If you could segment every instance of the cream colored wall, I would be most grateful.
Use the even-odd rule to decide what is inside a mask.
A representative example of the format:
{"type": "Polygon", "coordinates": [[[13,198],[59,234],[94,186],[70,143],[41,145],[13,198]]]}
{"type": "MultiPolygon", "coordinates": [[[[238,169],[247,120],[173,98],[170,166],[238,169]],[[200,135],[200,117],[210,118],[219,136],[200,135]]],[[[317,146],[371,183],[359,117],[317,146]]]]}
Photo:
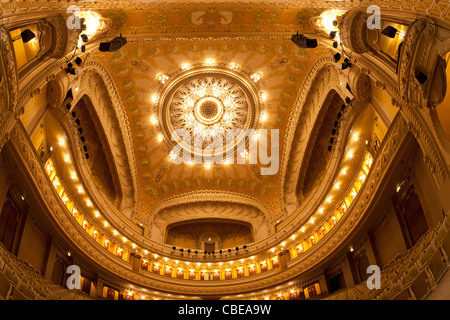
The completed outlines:
{"type": "Polygon", "coordinates": [[[387,215],[385,219],[373,233],[373,242],[374,250],[381,268],[385,267],[396,255],[405,253],[407,249],[400,226],[400,225],[393,207],[389,206],[385,212],[387,215]]]}
{"type": "Polygon", "coordinates": [[[450,140],[450,52],[445,56],[445,60],[447,63],[446,73],[447,83],[447,90],[446,95],[442,103],[436,107],[436,111],[437,113],[443,129],[448,139],[450,140]]]}

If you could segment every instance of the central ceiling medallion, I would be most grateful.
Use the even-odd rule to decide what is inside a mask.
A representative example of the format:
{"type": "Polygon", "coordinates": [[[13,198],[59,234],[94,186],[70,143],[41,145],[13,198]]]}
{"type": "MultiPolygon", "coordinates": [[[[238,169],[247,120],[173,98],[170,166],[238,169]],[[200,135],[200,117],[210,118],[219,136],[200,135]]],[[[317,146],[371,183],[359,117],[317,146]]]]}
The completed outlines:
{"type": "MultiPolygon", "coordinates": [[[[256,129],[259,121],[262,102],[254,81],[244,73],[230,66],[223,65],[209,66],[202,65],[183,69],[166,81],[162,89],[157,107],[157,113],[161,131],[166,141],[173,145],[180,143],[172,137],[177,137],[176,130],[181,129],[189,131],[192,138],[199,135],[203,138],[202,146],[203,150],[216,140],[221,139],[223,147],[222,154],[226,153],[229,149],[234,148],[241,143],[245,143],[245,138],[249,129],[256,129]],[[226,136],[231,130],[242,133],[237,134],[233,144],[227,143],[226,136]]],[[[191,150],[192,155],[200,150],[191,148],[193,141],[182,141],[184,150],[191,150]]]]}
{"type": "Polygon", "coordinates": [[[197,120],[206,125],[211,125],[216,123],[220,120],[223,115],[224,111],[224,107],[222,101],[215,97],[212,96],[208,97],[204,97],[198,100],[195,105],[194,110],[194,114],[197,120]]]}

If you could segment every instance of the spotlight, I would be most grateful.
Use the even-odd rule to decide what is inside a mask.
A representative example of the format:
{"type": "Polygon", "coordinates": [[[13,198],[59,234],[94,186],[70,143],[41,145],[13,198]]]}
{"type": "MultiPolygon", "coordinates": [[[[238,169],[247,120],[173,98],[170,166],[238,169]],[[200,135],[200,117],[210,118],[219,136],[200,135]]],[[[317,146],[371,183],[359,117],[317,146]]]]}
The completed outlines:
{"type": "Polygon", "coordinates": [[[230,249],[228,249],[228,251],[230,254],[232,250],[230,249]]]}
{"type": "MultiPolygon", "coordinates": [[[[347,98],[346,96],[345,101],[347,104],[351,102],[351,100],[348,96],[347,98]]],[[[348,89],[349,87],[347,83],[348,89]]]]}
{"type": "Polygon", "coordinates": [[[191,251],[189,248],[187,251],[190,255],[191,251]]]}
{"type": "Polygon", "coordinates": [[[86,160],[87,159],[89,159],[89,154],[87,152],[85,155],[86,160]]]}
{"type": "Polygon", "coordinates": [[[77,118],[75,121],[78,126],[80,125],[80,120],[77,118]]]}
{"type": "Polygon", "coordinates": [[[337,31],[331,31],[329,35],[330,40],[331,39],[334,39],[336,37],[337,31]]]}
{"type": "Polygon", "coordinates": [[[87,27],[85,23],[86,19],[85,18],[81,18],[80,21],[80,29],[81,31],[85,31],[87,27]]]}
{"type": "Polygon", "coordinates": [[[222,254],[222,250],[219,250],[219,253],[222,254]]]}
{"type": "Polygon", "coordinates": [[[342,63],[339,67],[340,70],[344,70],[348,68],[349,67],[351,67],[351,64],[349,63],[342,63]]]}
{"type": "Polygon", "coordinates": [[[107,42],[100,43],[99,47],[99,51],[104,52],[113,52],[118,50],[124,46],[127,42],[126,37],[122,37],[122,35],[119,36],[114,38],[111,41],[107,42]]]}
{"type": "Polygon", "coordinates": [[[416,70],[415,73],[415,77],[418,81],[420,84],[424,84],[426,81],[427,80],[427,76],[425,74],[418,70],[416,70]]]}
{"type": "Polygon", "coordinates": [[[87,152],[87,147],[85,144],[83,147],[84,152],[87,152]]]}
{"type": "Polygon", "coordinates": [[[66,71],[68,74],[76,75],[78,74],[78,70],[77,70],[73,68],[67,68],[66,71]]]}
{"type": "Polygon", "coordinates": [[[81,34],[80,36],[82,41],[86,43],[86,42],[90,41],[88,39],[88,36],[85,34],[81,34]]]}
{"type": "Polygon", "coordinates": [[[237,251],[240,249],[237,247],[234,249],[237,251]]]}
{"type": "Polygon", "coordinates": [[[333,144],[334,142],[334,138],[332,138],[334,137],[330,138],[330,144],[333,144]]]}
{"type": "Polygon", "coordinates": [[[337,62],[341,59],[341,54],[340,53],[336,53],[334,56],[334,61],[337,62]]]}
{"type": "Polygon", "coordinates": [[[195,254],[198,254],[198,251],[196,249],[195,254]]]}
{"type": "Polygon", "coordinates": [[[334,41],[336,42],[333,42],[333,47],[336,48],[338,47],[338,42],[334,41]]]}
{"type": "Polygon", "coordinates": [[[13,42],[17,40],[22,39],[22,42],[25,43],[29,42],[30,41],[35,38],[35,35],[31,30],[27,29],[23,31],[22,31],[20,35],[21,36],[14,37],[12,40],[13,42]]]}
{"type": "Polygon", "coordinates": [[[79,133],[82,134],[83,133],[83,129],[81,128],[82,127],[78,128],[79,133]]]}
{"type": "Polygon", "coordinates": [[[335,135],[337,131],[337,130],[333,128],[332,131],[332,135],[335,135]]]}
{"type": "Polygon", "coordinates": [[[246,249],[248,247],[245,245],[244,244],[243,249],[246,249]]]}
{"type": "Polygon", "coordinates": [[[184,249],[180,249],[179,248],[180,252],[184,252],[184,249]]]}
{"type": "Polygon", "coordinates": [[[80,49],[82,53],[83,51],[83,54],[86,50],[86,49],[85,45],[82,45],[80,49]]]}
{"type": "Polygon", "coordinates": [[[215,251],[213,251],[210,253],[214,255],[215,253],[215,251]]]}
{"type": "Polygon", "coordinates": [[[346,107],[346,106],[344,103],[341,107],[341,111],[344,111],[346,107]]]}
{"type": "Polygon", "coordinates": [[[85,140],[85,137],[83,136],[82,135],[80,139],[84,144],[85,140]]]}
{"type": "Polygon", "coordinates": [[[79,67],[82,67],[83,63],[83,60],[79,57],[78,56],[75,60],[75,64],[79,67]]]}
{"type": "Polygon", "coordinates": [[[328,146],[328,151],[331,152],[332,151],[332,147],[330,146],[328,146]]]}
{"type": "Polygon", "coordinates": [[[341,113],[340,111],[337,115],[337,119],[340,119],[342,114],[341,113]]]}
{"type": "Polygon", "coordinates": [[[66,109],[69,110],[71,109],[71,104],[69,103],[67,104],[66,105],[66,109]]]}
{"type": "Polygon", "coordinates": [[[176,248],[174,245],[172,248],[175,252],[176,248]]]}
{"type": "Polygon", "coordinates": [[[395,27],[389,26],[385,28],[382,32],[382,34],[390,38],[395,38],[395,37],[397,33],[397,29],[395,27]]]}
{"type": "Polygon", "coordinates": [[[71,114],[73,115],[71,116],[75,118],[76,116],[76,112],[74,111],[73,110],[71,114]]]}
{"type": "Polygon", "coordinates": [[[332,25],[336,27],[337,25],[338,27],[338,21],[337,20],[333,20],[332,23],[332,25]]]}
{"type": "Polygon", "coordinates": [[[207,253],[206,249],[204,252],[205,256],[207,253]]]}
{"type": "Polygon", "coordinates": [[[313,48],[317,47],[318,44],[317,39],[311,39],[306,37],[302,34],[299,34],[297,30],[297,34],[292,35],[291,40],[294,44],[300,48],[313,48]]]}

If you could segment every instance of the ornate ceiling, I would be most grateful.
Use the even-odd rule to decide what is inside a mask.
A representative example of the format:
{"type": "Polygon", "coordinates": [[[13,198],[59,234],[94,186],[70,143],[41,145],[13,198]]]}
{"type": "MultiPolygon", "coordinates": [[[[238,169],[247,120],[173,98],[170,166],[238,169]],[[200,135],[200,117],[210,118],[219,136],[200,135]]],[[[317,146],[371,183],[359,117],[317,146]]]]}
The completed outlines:
{"type": "MultiPolygon", "coordinates": [[[[99,11],[100,15],[112,21],[106,37],[121,33],[127,36],[128,44],[114,54],[95,51],[87,58],[90,64],[97,63],[105,67],[114,82],[125,109],[130,128],[134,159],[139,200],[135,213],[135,218],[150,224],[159,204],[187,194],[202,192],[214,193],[219,196],[224,193],[249,199],[263,208],[261,214],[266,220],[273,222],[280,214],[280,170],[274,175],[261,175],[259,165],[214,165],[209,169],[201,165],[174,164],[168,159],[173,145],[169,140],[171,129],[186,127],[176,115],[176,100],[191,95],[193,78],[208,82],[228,79],[228,91],[234,86],[240,91],[233,99],[238,100],[240,95],[245,98],[239,113],[240,119],[231,119],[235,123],[242,123],[242,128],[269,129],[278,129],[280,134],[280,158],[283,154],[286,126],[306,74],[317,60],[330,55],[330,51],[320,46],[313,51],[299,48],[289,41],[290,35],[298,30],[305,32],[315,32],[312,24],[322,11],[315,9],[278,8],[251,4],[239,7],[223,4],[212,6],[200,4],[189,6],[179,4],[169,9],[157,6],[152,10],[113,10],[99,11]],[[199,77],[199,72],[209,63],[213,66],[215,78],[199,77]],[[262,76],[257,83],[251,82],[251,89],[246,89],[241,79],[249,79],[256,72],[262,76]],[[192,75],[179,82],[176,78],[186,73],[192,75]],[[170,90],[170,103],[163,99],[170,90]],[[264,113],[264,122],[260,121],[259,113],[264,113]],[[159,126],[151,119],[158,116],[159,126]],[[161,75],[169,79],[161,83],[161,75]],[[264,99],[253,95],[262,94],[264,99]],[[224,79],[225,69],[229,74],[224,79]],[[172,118],[166,118],[170,112],[172,118]]],[[[192,109],[192,117],[198,120],[196,113],[192,109]]],[[[226,112],[219,117],[223,123],[226,112]]]]}

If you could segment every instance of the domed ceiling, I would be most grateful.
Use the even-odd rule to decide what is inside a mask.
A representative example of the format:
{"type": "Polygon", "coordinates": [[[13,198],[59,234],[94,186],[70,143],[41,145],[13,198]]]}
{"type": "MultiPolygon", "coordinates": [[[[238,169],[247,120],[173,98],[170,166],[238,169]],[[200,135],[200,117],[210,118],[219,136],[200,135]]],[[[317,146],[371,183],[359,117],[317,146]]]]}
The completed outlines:
{"type": "Polygon", "coordinates": [[[300,49],[290,41],[290,36],[298,30],[303,33],[317,33],[312,24],[323,10],[290,8],[272,4],[268,6],[254,3],[240,6],[223,4],[212,5],[200,4],[154,5],[152,9],[136,10],[115,10],[97,11],[112,23],[104,36],[112,37],[122,33],[129,42],[117,52],[108,53],[95,51],[88,57],[89,63],[98,62],[107,69],[118,89],[129,123],[137,173],[138,203],[134,213],[136,219],[150,223],[160,204],[189,194],[206,191],[220,198],[222,194],[233,194],[253,201],[268,221],[273,223],[281,213],[280,170],[274,175],[261,175],[260,164],[214,164],[209,167],[201,164],[173,164],[170,157],[173,146],[170,136],[174,129],[191,128],[193,122],[210,128],[279,129],[280,166],[288,120],[305,76],[318,59],[330,56],[330,51],[322,46],[313,49],[300,49]],[[198,92],[203,87],[207,92],[198,92]]]}

